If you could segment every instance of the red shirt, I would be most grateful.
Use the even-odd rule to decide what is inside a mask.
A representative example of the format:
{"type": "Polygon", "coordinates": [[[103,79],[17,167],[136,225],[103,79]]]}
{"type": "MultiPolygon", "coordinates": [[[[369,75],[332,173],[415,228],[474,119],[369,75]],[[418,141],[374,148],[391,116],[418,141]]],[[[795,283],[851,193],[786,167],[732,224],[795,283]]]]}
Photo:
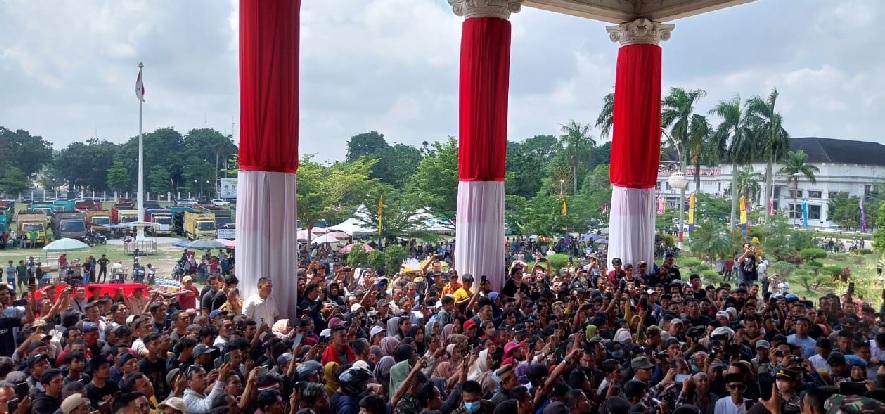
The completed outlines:
{"type": "Polygon", "coordinates": [[[181,286],[181,292],[190,291],[190,294],[183,294],[178,296],[178,300],[183,310],[196,309],[196,302],[199,295],[199,290],[193,285],[189,288],[185,286],[181,286]]]}

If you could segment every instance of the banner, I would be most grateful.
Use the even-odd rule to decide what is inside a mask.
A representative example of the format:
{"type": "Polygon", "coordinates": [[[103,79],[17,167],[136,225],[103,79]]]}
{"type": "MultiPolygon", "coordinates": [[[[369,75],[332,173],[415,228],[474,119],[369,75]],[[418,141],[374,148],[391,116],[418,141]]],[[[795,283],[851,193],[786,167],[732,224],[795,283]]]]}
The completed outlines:
{"type": "Polygon", "coordinates": [[[181,284],[179,281],[170,279],[158,279],[156,282],[156,290],[162,293],[172,294],[179,293],[181,288],[181,284]]]}
{"type": "Polygon", "coordinates": [[[747,215],[747,204],[745,196],[741,196],[739,201],[740,211],[740,223],[742,231],[747,231],[748,224],[747,215]]]}
{"type": "Polygon", "coordinates": [[[808,207],[807,200],[803,198],[802,203],[802,217],[803,227],[807,228],[808,226],[808,207]]]}
{"type": "Polygon", "coordinates": [[[561,214],[562,216],[566,216],[568,214],[568,210],[567,201],[565,196],[561,196],[562,201],[561,208],[561,214]]]}
{"type": "Polygon", "coordinates": [[[657,206],[657,210],[656,214],[659,215],[663,215],[665,212],[665,204],[666,206],[665,200],[662,193],[658,195],[657,206]]]}
{"type": "Polygon", "coordinates": [[[867,231],[866,220],[865,214],[864,201],[863,197],[860,197],[859,202],[860,214],[860,218],[861,232],[864,233],[867,231]]]}
{"type": "Polygon", "coordinates": [[[769,199],[768,211],[768,215],[773,215],[775,214],[774,203],[774,199],[775,198],[771,197],[769,199]]]}
{"type": "Polygon", "coordinates": [[[696,202],[695,193],[691,193],[689,197],[688,221],[688,226],[689,237],[693,232],[695,221],[695,206],[696,202]]]}
{"type": "Polygon", "coordinates": [[[382,191],[379,196],[377,208],[378,224],[378,234],[380,238],[382,235],[383,209],[383,191],[382,191]]]}

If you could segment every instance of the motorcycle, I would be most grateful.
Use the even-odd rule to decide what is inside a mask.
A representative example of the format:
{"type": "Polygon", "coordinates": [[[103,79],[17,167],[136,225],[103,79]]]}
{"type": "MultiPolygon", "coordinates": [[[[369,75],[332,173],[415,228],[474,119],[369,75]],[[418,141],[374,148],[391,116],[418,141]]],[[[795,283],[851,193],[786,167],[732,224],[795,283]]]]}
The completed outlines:
{"type": "Polygon", "coordinates": [[[147,285],[154,285],[156,280],[156,278],[157,268],[152,266],[149,262],[146,267],[147,267],[147,285]]]}

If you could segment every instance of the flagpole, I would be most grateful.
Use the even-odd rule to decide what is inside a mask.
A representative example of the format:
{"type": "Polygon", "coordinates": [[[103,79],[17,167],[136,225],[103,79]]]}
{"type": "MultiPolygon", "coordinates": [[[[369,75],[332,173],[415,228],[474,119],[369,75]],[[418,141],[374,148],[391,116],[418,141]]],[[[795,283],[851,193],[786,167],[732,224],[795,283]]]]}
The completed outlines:
{"type": "MultiPolygon", "coordinates": [[[[138,221],[140,222],[144,222],[144,203],[143,160],[143,99],[139,99],[139,130],[138,153],[138,173],[137,203],[138,221]]],[[[136,239],[140,240],[144,239],[144,227],[138,227],[137,230],[136,239]]],[[[143,63],[141,61],[138,66],[139,68],[139,74],[141,75],[143,67],[143,63]]]]}

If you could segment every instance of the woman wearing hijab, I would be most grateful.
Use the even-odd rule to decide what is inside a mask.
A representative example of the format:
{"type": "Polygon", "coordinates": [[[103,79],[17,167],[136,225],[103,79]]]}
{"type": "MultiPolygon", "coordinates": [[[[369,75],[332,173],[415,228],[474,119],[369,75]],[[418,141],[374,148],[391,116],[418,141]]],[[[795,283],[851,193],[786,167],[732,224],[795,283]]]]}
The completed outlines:
{"type": "Polygon", "coordinates": [[[414,339],[416,346],[417,354],[422,355],[426,352],[427,348],[426,338],[425,331],[423,327],[418,325],[413,325],[409,330],[407,336],[414,339]]]}
{"type": "Polygon", "coordinates": [[[338,382],[338,377],[337,372],[340,365],[336,362],[328,362],[324,367],[325,388],[328,395],[333,395],[339,389],[338,382]]]}
{"type": "Polygon", "coordinates": [[[393,356],[397,346],[399,345],[400,341],[393,337],[387,337],[382,339],[379,345],[384,355],[389,356],[393,356]]]}

